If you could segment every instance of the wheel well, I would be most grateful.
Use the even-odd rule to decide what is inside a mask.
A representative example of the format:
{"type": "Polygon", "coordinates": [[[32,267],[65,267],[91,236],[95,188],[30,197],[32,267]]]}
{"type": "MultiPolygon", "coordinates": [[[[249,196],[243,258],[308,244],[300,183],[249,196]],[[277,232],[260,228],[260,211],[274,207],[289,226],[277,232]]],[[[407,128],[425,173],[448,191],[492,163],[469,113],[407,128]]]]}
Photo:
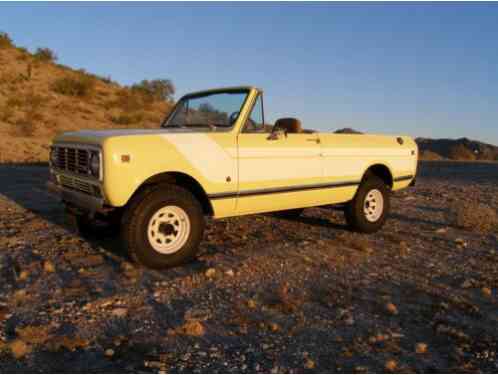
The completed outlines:
{"type": "Polygon", "coordinates": [[[386,185],[387,186],[391,188],[393,187],[393,178],[391,173],[388,167],[382,164],[377,164],[368,168],[364,175],[363,179],[364,179],[369,176],[373,175],[378,177],[382,179],[386,185]]]}
{"type": "Polygon", "coordinates": [[[155,175],[147,179],[141,186],[138,190],[140,190],[144,187],[148,185],[156,184],[161,183],[168,183],[177,185],[182,187],[186,189],[192,193],[197,199],[201,205],[203,210],[204,214],[209,215],[213,215],[214,212],[212,206],[208,197],[206,193],[202,187],[199,182],[192,177],[186,174],[179,172],[167,172],[155,175]]]}

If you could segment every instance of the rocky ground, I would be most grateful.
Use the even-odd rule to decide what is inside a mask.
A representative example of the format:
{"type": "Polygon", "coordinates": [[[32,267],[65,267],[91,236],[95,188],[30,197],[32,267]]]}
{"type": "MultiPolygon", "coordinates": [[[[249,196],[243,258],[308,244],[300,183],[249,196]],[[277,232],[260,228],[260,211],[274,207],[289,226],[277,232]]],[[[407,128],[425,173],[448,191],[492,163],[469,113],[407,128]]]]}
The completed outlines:
{"type": "Polygon", "coordinates": [[[446,216],[447,209],[471,198],[498,209],[498,164],[432,162],[422,164],[417,186],[393,196],[391,216],[381,233],[360,236],[346,230],[341,212],[323,208],[308,209],[300,220],[283,219],[269,214],[209,222],[199,260],[184,267],[162,272],[146,270],[131,264],[120,251],[117,239],[94,240],[81,238],[64,223],[62,207],[44,192],[45,166],[1,166],[0,176],[0,372],[395,372],[498,372],[498,233],[481,234],[449,226],[446,216]]]}

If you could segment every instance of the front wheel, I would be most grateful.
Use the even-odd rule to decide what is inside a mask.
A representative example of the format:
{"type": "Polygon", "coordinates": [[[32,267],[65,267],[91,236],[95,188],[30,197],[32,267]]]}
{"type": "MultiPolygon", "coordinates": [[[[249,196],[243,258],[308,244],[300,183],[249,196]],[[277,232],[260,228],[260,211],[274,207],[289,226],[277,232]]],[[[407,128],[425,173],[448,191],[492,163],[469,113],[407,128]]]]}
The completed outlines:
{"type": "Polygon", "coordinates": [[[188,191],[178,186],[162,184],[144,190],[135,197],[125,211],[122,224],[122,233],[123,241],[131,258],[149,268],[162,269],[182,264],[194,258],[203,235],[204,225],[204,219],[202,209],[196,198],[188,191]]]}
{"type": "Polygon", "coordinates": [[[369,176],[361,184],[353,200],[347,204],[344,211],[346,220],[349,226],[354,230],[365,233],[372,233],[381,229],[384,224],[390,209],[390,190],[382,180],[375,176],[369,176]]]}

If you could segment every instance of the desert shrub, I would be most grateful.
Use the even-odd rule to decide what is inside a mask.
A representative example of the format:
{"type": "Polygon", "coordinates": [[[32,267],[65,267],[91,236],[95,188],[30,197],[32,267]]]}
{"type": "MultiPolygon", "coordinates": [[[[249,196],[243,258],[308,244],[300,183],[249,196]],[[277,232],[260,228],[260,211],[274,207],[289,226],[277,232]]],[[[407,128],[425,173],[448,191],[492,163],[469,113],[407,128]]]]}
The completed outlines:
{"type": "Polygon", "coordinates": [[[422,151],[420,154],[420,159],[423,160],[440,160],[444,159],[438,154],[432,151],[426,150],[427,151],[422,151]]]}
{"type": "Polygon", "coordinates": [[[11,135],[17,137],[30,137],[34,135],[36,128],[36,122],[42,119],[41,115],[35,112],[28,112],[21,118],[16,121],[14,125],[10,132],[11,135]]]}
{"type": "Polygon", "coordinates": [[[61,78],[57,79],[52,85],[52,90],[57,93],[64,95],[76,97],[85,97],[89,96],[92,92],[94,88],[95,84],[95,80],[87,75],[82,74],[77,77],[72,77],[68,76],[61,78]]]}
{"type": "Polygon", "coordinates": [[[454,160],[474,160],[476,159],[476,155],[469,149],[463,145],[459,144],[460,145],[453,146],[449,151],[449,157],[454,160]]]}
{"type": "Polygon", "coordinates": [[[0,121],[1,121],[9,123],[14,115],[14,111],[13,107],[9,106],[6,104],[0,107],[0,121]]]}
{"type": "Polygon", "coordinates": [[[13,47],[13,42],[9,35],[8,34],[4,32],[0,32],[0,48],[6,48],[13,47]]]}
{"type": "Polygon", "coordinates": [[[498,230],[498,216],[496,210],[486,205],[480,204],[476,202],[468,201],[469,202],[461,201],[450,207],[447,219],[450,225],[457,227],[482,233],[488,233],[498,230]]]}
{"type": "Polygon", "coordinates": [[[12,96],[14,97],[9,97],[6,102],[6,106],[8,106],[12,108],[20,108],[22,107],[24,103],[23,99],[18,96],[12,96]]]}
{"type": "Polygon", "coordinates": [[[55,52],[48,48],[37,48],[36,53],[35,51],[34,56],[37,60],[47,62],[55,62],[57,59],[55,52]]]}
{"type": "Polygon", "coordinates": [[[146,98],[150,101],[172,101],[175,92],[175,88],[171,80],[163,79],[156,79],[152,80],[144,80],[139,83],[135,84],[131,86],[132,91],[140,93],[146,98]]]}
{"type": "Polygon", "coordinates": [[[129,112],[137,111],[142,109],[148,104],[147,101],[141,93],[127,89],[122,89],[117,93],[116,98],[110,105],[118,107],[124,111],[129,112]]]}
{"type": "Polygon", "coordinates": [[[141,113],[125,113],[115,116],[111,116],[110,119],[114,124],[122,125],[126,125],[135,124],[141,122],[143,119],[143,114],[141,113]]]}

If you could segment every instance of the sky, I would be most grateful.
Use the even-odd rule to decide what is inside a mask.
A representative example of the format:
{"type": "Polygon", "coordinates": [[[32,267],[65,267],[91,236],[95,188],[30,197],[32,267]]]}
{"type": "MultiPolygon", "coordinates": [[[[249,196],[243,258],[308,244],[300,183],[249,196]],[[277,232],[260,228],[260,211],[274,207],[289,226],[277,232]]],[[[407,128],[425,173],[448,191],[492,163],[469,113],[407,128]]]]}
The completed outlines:
{"type": "Polygon", "coordinates": [[[436,138],[468,137],[498,145],[498,3],[201,3],[0,3],[0,30],[8,32],[16,44],[33,51],[38,47],[49,47],[57,53],[60,63],[111,78],[121,84],[130,84],[145,79],[165,78],[173,81],[177,89],[176,98],[190,91],[222,86],[253,85],[264,89],[265,113],[270,121],[289,116],[300,118],[304,127],[325,131],[348,127],[372,133],[403,134],[436,138]]]}

